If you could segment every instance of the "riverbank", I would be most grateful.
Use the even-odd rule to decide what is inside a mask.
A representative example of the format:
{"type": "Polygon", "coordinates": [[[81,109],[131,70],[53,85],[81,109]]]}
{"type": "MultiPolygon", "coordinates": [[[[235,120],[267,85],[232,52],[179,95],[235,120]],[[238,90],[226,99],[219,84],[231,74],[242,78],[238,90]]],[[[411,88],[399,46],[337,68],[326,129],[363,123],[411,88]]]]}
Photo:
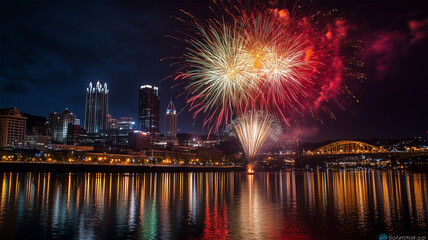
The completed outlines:
{"type": "Polygon", "coordinates": [[[133,164],[121,165],[93,164],[60,163],[37,163],[15,162],[0,162],[0,172],[47,172],[66,173],[70,172],[75,173],[137,173],[160,172],[221,172],[244,171],[246,170],[242,167],[230,166],[214,166],[210,167],[206,166],[191,166],[177,165],[173,166],[151,165],[137,165],[133,164]]]}

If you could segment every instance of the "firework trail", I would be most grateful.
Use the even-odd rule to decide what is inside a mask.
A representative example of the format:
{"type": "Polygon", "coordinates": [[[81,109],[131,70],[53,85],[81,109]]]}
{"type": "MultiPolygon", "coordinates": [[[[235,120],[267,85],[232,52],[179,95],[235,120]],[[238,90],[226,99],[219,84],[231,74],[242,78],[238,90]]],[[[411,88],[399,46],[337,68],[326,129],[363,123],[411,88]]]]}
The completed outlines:
{"type": "Polygon", "coordinates": [[[258,151],[268,139],[274,139],[280,135],[281,135],[281,125],[277,118],[265,111],[254,111],[252,110],[241,116],[232,121],[225,129],[229,134],[238,138],[242,146],[247,158],[250,163],[253,162],[258,151]]]}
{"type": "Polygon", "coordinates": [[[185,55],[187,64],[192,67],[180,76],[190,80],[186,90],[193,96],[189,98],[190,109],[195,110],[194,117],[201,112],[208,115],[204,124],[208,122],[215,121],[217,127],[223,123],[227,124],[230,118],[236,113],[245,112],[246,108],[243,103],[254,103],[254,92],[257,88],[255,81],[258,79],[253,74],[250,64],[252,60],[245,52],[245,42],[243,36],[239,35],[240,32],[236,25],[229,26],[224,24],[220,25],[213,23],[205,30],[200,27],[202,39],[192,39],[189,41],[193,48],[189,48],[185,55]]]}

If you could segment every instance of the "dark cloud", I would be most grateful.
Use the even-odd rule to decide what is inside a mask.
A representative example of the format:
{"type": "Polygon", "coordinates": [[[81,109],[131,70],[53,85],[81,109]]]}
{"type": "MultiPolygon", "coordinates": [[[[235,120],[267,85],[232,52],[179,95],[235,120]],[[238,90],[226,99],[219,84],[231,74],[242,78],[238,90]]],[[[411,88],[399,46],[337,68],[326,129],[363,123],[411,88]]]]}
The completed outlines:
{"type": "Polygon", "coordinates": [[[4,93],[11,94],[26,94],[29,92],[25,84],[18,82],[6,82],[2,84],[0,91],[4,93]]]}
{"type": "Polygon", "coordinates": [[[71,5],[67,4],[48,5],[32,16],[31,21],[13,18],[1,32],[3,39],[2,46],[8,49],[1,49],[6,53],[1,56],[2,64],[0,68],[0,74],[11,81],[25,81],[31,84],[44,86],[48,84],[59,85],[72,83],[73,79],[84,78],[93,74],[134,74],[141,71],[146,66],[150,66],[154,60],[159,60],[162,55],[150,46],[156,45],[156,39],[151,39],[150,35],[159,35],[159,28],[163,24],[155,23],[158,17],[148,12],[140,12],[144,17],[128,17],[127,13],[113,7],[96,4],[71,5]]]}

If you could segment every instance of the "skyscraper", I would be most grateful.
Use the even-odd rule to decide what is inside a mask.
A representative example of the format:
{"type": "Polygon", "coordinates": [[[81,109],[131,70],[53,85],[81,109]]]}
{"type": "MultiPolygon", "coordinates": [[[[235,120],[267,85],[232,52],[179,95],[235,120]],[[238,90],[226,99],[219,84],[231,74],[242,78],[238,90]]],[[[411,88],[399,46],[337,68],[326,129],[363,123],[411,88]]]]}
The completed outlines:
{"type": "Polygon", "coordinates": [[[7,109],[0,109],[0,147],[7,147],[20,148],[24,146],[25,140],[26,126],[26,122],[27,118],[21,115],[21,113],[15,108],[9,108],[7,109]]]}
{"type": "Polygon", "coordinates": [[[144,85],[140,87],[139,96],[139,113],[138,126],[141,131],[149,133],[152,141],[157,141],[159,138],[160,111],[160,98],[159,94],[158,87],[149,85],[144,85]]]}
{"type": "Polygon", "coordinates": [[[109,91],[107,87],[107,83],[101,84],[98,80],[96,86],[92,86],[92,81],[86,91],[86,99],[85,118],[84,127],[88,133],[97,133],[101,130],[108,129],[108,122],[107,118],[108,112],[108,95],[109,91]]]}
{"type": "Polygon", "coordinates": [[[166,112],[164,116],[164,123],[165,137],[176,137],[177,129],[177,119],[176,110],[172,100],[171,100],[167,108],[166,112]]]}
{"type": "Polygon", "coordinates": [[[67,109],[63,112],[57,113],[58,112],[51,113],[49,116],[49,132],[52,137],[52,140],[61,143],[66,143],[67,141],[67,136],[69,124],[75,122],[75,115],[72,113],[67,109]]]}

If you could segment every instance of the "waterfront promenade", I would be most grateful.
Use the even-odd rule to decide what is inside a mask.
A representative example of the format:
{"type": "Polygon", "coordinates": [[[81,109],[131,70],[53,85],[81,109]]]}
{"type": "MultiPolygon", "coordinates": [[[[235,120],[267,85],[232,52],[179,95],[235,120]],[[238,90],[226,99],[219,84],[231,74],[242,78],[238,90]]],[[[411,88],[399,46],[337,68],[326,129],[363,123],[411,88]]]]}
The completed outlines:
{"type": "Polygon", "coordinates": [[[66,173],[71,172],[76,173],[93,172],[102,173],[135,173],[158,172],[220,172],[241,171],[245,171],[244,167],[234,166],[200,166],[178,165],[151,165],[129,164],[107,164],[85,163],[65,163],[25,162],[0,162],[0,172],[51,172],[66,173]]]}

